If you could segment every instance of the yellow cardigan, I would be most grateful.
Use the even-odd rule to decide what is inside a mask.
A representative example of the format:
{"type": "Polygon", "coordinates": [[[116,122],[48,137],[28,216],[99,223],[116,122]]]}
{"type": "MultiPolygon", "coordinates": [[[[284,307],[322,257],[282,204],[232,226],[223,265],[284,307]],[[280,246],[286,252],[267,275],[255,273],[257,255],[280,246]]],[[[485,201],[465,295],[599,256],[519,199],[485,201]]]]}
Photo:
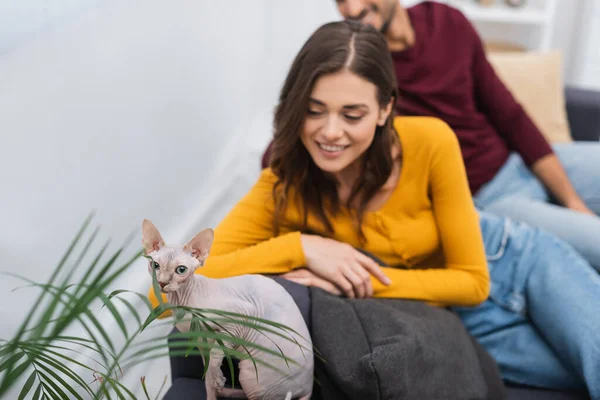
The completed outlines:
{"type": "MultiPolygon", "coordinates": [[[[373,254],[389,265],[402,268],[387,267],[383,269],[393,283],[387,287],[372,277],[374,297],[413,299],[440,306],[472,306],[483,302],[489,294],[489,276],[478,218],[472,199],[458,142],[452,130],[440,120],[427,117],[399,117],[393,122],[401,140],[403,160],[398,185],[380,211],[365,212],[363,227],[366,242],[363,249],[373,254]]],[[[306,265],[300,235],[302,216],[293,201],[289,203],[279,236],[273,237],[272,226],[274,207],[272,190],[277,178],[270,169],[266,169],[252,188],[233,208],[215,230],[215,240],[205,265],[195,272],[214,279],[246,274],[281,274],[306,265]]],[[[335,231],[332,235],[327,233],[317,219],[309,215],[308,224],[310,231],[358,247],[359,241],[348,212],[341,212],[331,221],[335,231]]],[[[149,295],[153,305],[158,303],[151,289],[149,295]]]]}

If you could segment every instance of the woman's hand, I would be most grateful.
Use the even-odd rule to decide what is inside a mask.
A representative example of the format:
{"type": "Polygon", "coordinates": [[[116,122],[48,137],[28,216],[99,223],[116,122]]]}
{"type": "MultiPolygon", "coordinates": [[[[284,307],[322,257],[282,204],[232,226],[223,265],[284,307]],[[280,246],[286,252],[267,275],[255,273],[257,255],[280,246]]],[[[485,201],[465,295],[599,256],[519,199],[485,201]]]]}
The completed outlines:
{"type": "Polygon", "coordinates": [[[326,280],[341,289],[348,298],[360,298],[371,297],[373,293],[371,282],[371,274],[385,285],[391,284],[390,279],[385,275],[379,265],[370,258],[347,244],[319,236],[302,234],[301,238],[308,269],[317,276],[326,280]]]}
{"type": "Polygon", "coordinates": [[[342,291],[330,282],[324,279],[319,277],[309,270],[305,268],[301,268],[292,271],[281,275],[281,277],[305,286],[312,286],[317,287],[328,292],[337,296],[342,296],[342,291]]]}

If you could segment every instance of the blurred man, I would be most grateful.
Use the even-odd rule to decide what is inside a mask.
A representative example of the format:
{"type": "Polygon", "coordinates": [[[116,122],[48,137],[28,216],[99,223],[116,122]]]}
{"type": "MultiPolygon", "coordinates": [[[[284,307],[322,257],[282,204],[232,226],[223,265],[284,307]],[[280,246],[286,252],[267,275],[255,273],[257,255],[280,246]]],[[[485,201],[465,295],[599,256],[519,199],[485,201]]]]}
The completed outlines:
{"type": "MultiPolygon", "coordinates": [[[[471,24],[459,10],[443,4],[427,1],[406,9],[398,0],[336,0],[337,6],[343,17],[374,26],[385,35],[396,69],[399,91],[397,106],[399,115],[433,116],[442,119],[452,127],[459,139],[471,189],[478,208],[544,228],[569,242],[596,267],[600,269],[600,178],[600,143],[586,142],[550,146],[540,131],[497,76],[486,58],[482,41],[471,24]]],[[[263,165],[267,165],[268,151],[263,158],[263,165]]]]}

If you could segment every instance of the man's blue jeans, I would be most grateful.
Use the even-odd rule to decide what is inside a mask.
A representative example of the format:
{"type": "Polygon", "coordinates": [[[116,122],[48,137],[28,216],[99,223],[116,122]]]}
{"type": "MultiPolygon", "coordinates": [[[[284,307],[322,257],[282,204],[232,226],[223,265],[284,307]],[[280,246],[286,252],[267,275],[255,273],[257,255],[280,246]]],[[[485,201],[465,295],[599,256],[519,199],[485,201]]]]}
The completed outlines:
{"type": "MultiPolygon", "coordinates": [[[[526,166],[519,155],[513,153],[494,178],[481,188],[475,196],[475,204],[479,209],[516,220],[525,222],[530,225],[542,228],[565,240],[586,258],[600,272],[600,217],[587,215],[556,205],[548,191],[526,166]]],[[[554,150],[564,167],[571,182],[582,199],[591,210],[600,216],[600,144],[592,141],[554,145],[554,150]]]]}
{"type": "Polygon", "coordinates": [[[491,291],[488,300],[474,308],[455,308],[468,330],[488,351],[498,363],[504,379],[515,383],[548,388],[573,390],[587,388],[593,399],[600,399],[600,276],[579,253],[564,241],[545,231],[522,223],[480,211],[480,222],[486,250],[491,279],[491,291]]]}

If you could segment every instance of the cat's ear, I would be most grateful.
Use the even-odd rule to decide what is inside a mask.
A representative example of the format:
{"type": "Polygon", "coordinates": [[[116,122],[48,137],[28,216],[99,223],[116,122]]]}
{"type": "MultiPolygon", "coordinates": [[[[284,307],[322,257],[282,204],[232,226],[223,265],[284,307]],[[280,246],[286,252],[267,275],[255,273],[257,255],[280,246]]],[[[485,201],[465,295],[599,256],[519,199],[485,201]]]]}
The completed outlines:
{"type": "Polygon", "coordinates": [[[156,251],[165,246],[165,243],[161,236],[159,232],[152,222],[147,219],[144,219],[142,225],[142,241],[145,254],[147,255],[152,252],[156,251]]]}
{"type": "Polygon", "coordinates": [[[184,250],[190,252],[194,258],[196,258],[202,266],[208,255],[214,238],[214,234],[213,229],[207,228],[199,232],[196,236],[195,236],[184,246],[184,250]]]}

